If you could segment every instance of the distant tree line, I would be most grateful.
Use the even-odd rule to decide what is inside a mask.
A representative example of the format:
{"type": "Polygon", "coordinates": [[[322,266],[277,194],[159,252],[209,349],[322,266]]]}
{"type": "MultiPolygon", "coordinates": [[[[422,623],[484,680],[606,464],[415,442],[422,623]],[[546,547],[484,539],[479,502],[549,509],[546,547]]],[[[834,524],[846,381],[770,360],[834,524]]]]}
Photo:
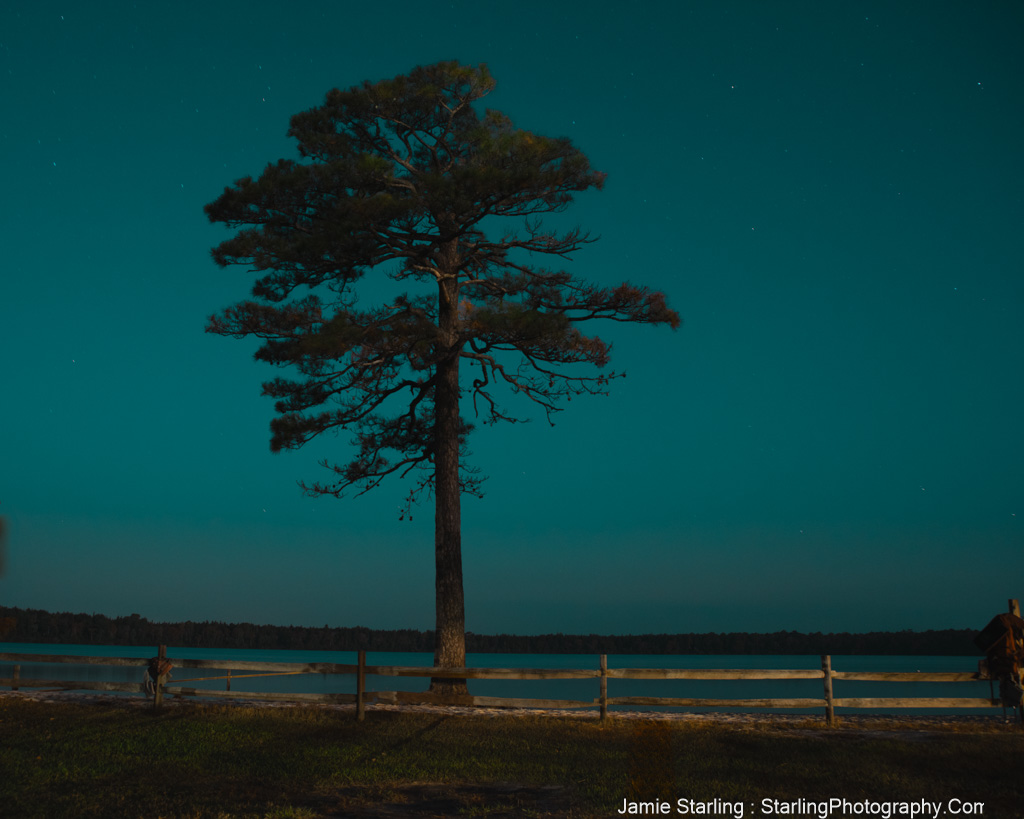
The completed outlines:
{"type": "MultiPolygon", "coordinates": [[[[0,607],[0,640],[8,642],[143,646],[165,645],[210,648],[433,652],[434,632],[408,629],[376,630],[360,627],[347,628],[258,625],[247,623],[201,622],[157,623],[135,614],[114,619],[103,615],[0,607]]],[[[944,630],[850,633],[801,633],[797,632],[612,635],[481,635],[467,632],[467,651],[477,653],[590,654],[750,654],[953,655],[978,655],[973,639],[978,632],[969,628],[944,630]]]]}

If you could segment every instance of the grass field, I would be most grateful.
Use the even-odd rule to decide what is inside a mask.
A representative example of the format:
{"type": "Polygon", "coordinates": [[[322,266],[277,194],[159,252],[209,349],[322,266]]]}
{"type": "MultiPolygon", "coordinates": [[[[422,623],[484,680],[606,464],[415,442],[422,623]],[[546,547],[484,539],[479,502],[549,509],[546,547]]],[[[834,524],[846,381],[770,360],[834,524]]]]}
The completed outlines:
{"type": "Polygon", "coordinates": [[[895,730],[885,724],[825,730],[820,722],[781,726],[762,721],[751,727],[689,722],[566,719],[547,716],[472,717],[368,710],[366,721],[356,722],[351,712],[321,709],[186,705],[154,713],[150,709],[91,704],[39,702],[0,697],[0,817],[186,817],[190,819],[407,816],[618,816],[624,801],[668,800],[675,817],[678,800],[742,802],[744,816],[763,816],[762,800],[829,799],[939,802],[949,817],[950,799],[984,803],[984,817],[1024,817],[1024,731],[1000,726],[944,731],[895,730]]]}

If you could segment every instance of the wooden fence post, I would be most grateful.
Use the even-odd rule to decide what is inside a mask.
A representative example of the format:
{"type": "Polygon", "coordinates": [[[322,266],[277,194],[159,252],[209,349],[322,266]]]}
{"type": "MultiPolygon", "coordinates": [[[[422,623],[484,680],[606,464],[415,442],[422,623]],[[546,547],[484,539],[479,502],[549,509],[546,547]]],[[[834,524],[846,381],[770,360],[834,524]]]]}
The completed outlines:
{"type": "Polygon", "coordinates": [[[365,688],[365,677],[366,655],[365,650],[358,650],[358,656],[356,706],[356,711],[357,721],[363,721],[365,717],[365,706],[364,702],[365,688]]]}
{"type": "MultiPolygon", "coordinates": [[[[154,699],[154,710],[159,709],[163,703],[163,686],[166,681],[166,675],[158,673],[157,679],[155,680],[154,699]]],[[[159,669],[166,657],[166,645],[160,645],[158,648],[158,660],[157,669],[159,669]]]]}
{"type": "Polygon", "coordinates": [[[20,665],[16,664],[13,669],[12,686],[12,691],[19,691],[20,665]]]}
{"type": "Polygon", "coordinates": [[[821,655],[821,661],[824,678],[824,691],[826,715],[826,722],[828,727],[835,727],[834,701],[833,698],[833,682],[830,655],[821,655]]]}
{"type": "Polygon", "coordinates": [[[231,670],[228,668],[226,678],[226,691],[231,691],[231,670]]]}
{"type": "Polygon", "coordinates": [[[1019,617],[1020,615],[1020,605],[1018,599],[1009,599],[1009,613],[1013,614],[1019,617]]]}
{"type": "Polygon", "coordinates": [[[603,721],[607,720],[608,712],[607,699],[607,655],[603,653],[600,657],[600,719],[603,721]]]}

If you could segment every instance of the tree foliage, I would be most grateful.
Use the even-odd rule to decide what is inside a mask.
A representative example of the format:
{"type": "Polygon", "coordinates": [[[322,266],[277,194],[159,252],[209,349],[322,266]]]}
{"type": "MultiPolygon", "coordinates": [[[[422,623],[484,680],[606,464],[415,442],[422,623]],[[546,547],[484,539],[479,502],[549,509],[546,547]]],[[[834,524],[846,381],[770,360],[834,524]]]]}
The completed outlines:
{"type": "MultiPolygon", "coordinates": [[[[345,465],[328,464],[333,478],[304,487],[313,494],[369,490],[390,474],[422,468],[420,490],[434,481],[436,388],[447,366],[461,362],[473,370],[467,391],[475,411],[485,423],[521,420],[504,408],[496,389],[501,385],[537,404],[550,420],[564,398],[604,390],[613,374],[583,374],[573,364],[607,365],[610,345],[581,331],[580,322],[597,318],[678,326],[679,320],[660,294],[627,283],[607,289],[581,281],[566,272],[532,264],[529,257],[566,258],[593,238],[577,229],[562,233],[544,229],[539,215],[564,210],[576,192],[603,186],[604,178],[566,138],[548,138],[514,127],[505,115],[490,109],[481,115],[472,105],[494,88],[488,69],[449,62],[416,69],[406,76],[328,94],[324,105],[294,116],[288,134],[297,139],[301,161],[281,160],[268,166],[259,178],[243,177],[206,208],[209,218],[239,231],[212,251],[218,265],[244,264],[260,274],[249,299],[210,318],[209,332],[263,339],[257,359],[297,369],[302,378],[276,378],[264,384],[264,394],[277,399],[271,449],[298,448],[330,429],[355,432],[356,456],[345,465]],[[410,283],[410,289],[376,307],[358,308],[353,289],[362,276],[383,266],[393,280],[410,283]],[[492,216],[517,222],[494,236],[492,216]]],[[[461,489],[476,492],[480,483],[462,460],[461,489]]],[[[457,430],[463,455],[472,424],[461,418],[457,430]]]]}
{"type": "MultiPolygon", "coordinates": [[[[186,656],[189,648],[265,649],[420,652],[432,650],[434,632],[409,629],[376,630],[360,627],[347,628],[288,626],[214,621],[154,622],[138,615],[112,618],[101,615],[0,607],[0,638],[7,628],[7,641],[21,643],[59,643],[155,647],[162,643],[177,647],[178,656],[186,656]]],[[[480,653],[538,654],[664,654],[668,655],[721,654],[950,655],[977,656],[976,629],[945,629],[941,630],[856,633],[800,633],[796,632],[609,635],[587,634],[495,635],[467,634],[468,650],[480,653]]]]}

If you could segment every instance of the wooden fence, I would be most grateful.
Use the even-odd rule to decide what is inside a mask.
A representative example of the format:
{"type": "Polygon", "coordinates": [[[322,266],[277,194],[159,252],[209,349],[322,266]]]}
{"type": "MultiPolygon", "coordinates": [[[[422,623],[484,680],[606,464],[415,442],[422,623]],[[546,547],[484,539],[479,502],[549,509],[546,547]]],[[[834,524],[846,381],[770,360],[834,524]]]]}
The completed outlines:
{"type": "MultiPolygon", "coordinates": [[[[357,664],[309,663],[284,663],[232,660],[171,659],[175,669],[223,670],[226,675],[177,680],[172,684],[162,677],[155,686],[154,707],[160,707],[164,696],[340,704],[355,704],[357,719],[363,719],[366,704],[379,703],[546,709],[599,709],[601,719],[607,719],[609,706],[686,708],[691,707],[823,709],[828,725],[835,725],[835,708],[869,709],[934,708],[938,709],[999,708],[1002,702],[994,697],[835,697],[833,681],[970,683],[985,679],[977,672],[864,672],[832,670],[830,655],[822,655],[820,669],[671,669],[607,668],[607,655],[601,655],[597,669],[496,668],[449,668],[367,665],[365,651],[359,651],[357,664]],[[366,675],[405,677],[520,680],[595,679],[599,681],[599,697],[589,700],[513,698],[392,691],[365,691],[366,675]],[[608,680],[821,680],[821,697],[750,699],[608,696],[608,680]],[[231,681],[250,677],[306,675],[355,675],[356,693],[298,693],[231,691],[231,681]],[[182,682],[206,683],[224,681],[224,690],[182,686],[182,682]]],[[[147,667],[149,659],[0,653],[0,663],[14,663],[10,677],[0,678],[0,687],[63,690],[86,690],[142,693],[142,683],[20,678],[21,663],[79,664],[147,667]]],[[[165,657],[165,647],[160,647],[158,656],[165,657]]]]}

